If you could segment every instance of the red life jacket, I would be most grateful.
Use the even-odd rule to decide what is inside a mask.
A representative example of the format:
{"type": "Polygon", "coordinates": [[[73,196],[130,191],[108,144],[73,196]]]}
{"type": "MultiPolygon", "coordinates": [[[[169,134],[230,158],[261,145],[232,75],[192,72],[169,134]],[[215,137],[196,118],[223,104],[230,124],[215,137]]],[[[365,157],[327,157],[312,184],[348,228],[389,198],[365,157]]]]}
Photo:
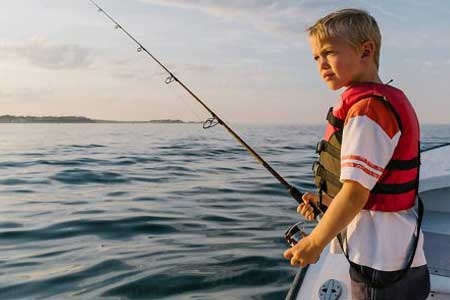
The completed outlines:
{"type": "MultiPolygon", "coordinates": [[[[315,162],[313,168],[315,175],[315,180],[320,192],[326,192],[329,196],[334,197],[343,185],[340,181],[340,153],[342,141],[342,133],[347,114],[350,109],[354,104],[363,99],[376,99],[386,104],[396,117],[401,133],[400,139],[391,159],[374,188],[371,190],[369,198],[364,209],[389,212],[393,212],[408,209],[414,206],[418,186],[420,158],[419,133],[419,123],[413,107],[402,91],[389,85],[372,83],[361,83],[349,88],[342,94],[342,98],[337,107],[330,108],[327,118],[328,122],[323,141],[318,143],[317,150],[319,154],[319,161],[315,162]]],[[[373,147],[377,147],[376,140],[373,147]]]]}

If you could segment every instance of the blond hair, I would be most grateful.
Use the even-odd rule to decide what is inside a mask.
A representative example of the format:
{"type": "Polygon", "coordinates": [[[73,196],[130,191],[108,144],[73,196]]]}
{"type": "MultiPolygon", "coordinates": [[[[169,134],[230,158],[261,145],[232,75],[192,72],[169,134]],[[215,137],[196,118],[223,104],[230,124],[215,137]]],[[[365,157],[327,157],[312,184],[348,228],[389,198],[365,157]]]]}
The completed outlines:
{"type": "Polygon", "coordinates": [[[312,26],[307,29],[310,37],[322,41],[331,38],[341,38],[350,44],[353,48],[358,49],[367,41],[371,41],[375,44],[374,59],[376,66],[379,67],[379,62],[381,43],[381,34],[376,20],[366,11],[357,9],[343,9],[332,13],[320,19],[312,26]]]}

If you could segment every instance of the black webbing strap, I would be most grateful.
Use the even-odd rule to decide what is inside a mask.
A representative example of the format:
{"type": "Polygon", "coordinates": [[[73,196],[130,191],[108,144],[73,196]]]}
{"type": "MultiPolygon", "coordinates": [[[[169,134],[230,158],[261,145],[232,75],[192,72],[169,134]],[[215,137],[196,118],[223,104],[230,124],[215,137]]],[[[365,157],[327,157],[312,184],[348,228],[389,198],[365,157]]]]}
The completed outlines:
{"type": "Polygon", "coordinates": [[[423,202],[419,194],[419,180],[420,174],[421,156],[420,141],[419,139],[418,146],[418,162],[419,160],[418,166],[416,182],[416,194],[418,201],[418,215],[416,229],[416,237],[414,241],[413,246],[412,253],[410,258],[408,264],[405,269],[406,270],[410,268],[414,259],[420,236],[420,233],[423,216],[424,208],[423,202]]]}
{"type": "Polygon", "coordinates": [[[320,153],[324,151],[331,155],[333,157],[337,159],[340,159],[340,149],[332,145],[328,142],[324,140],[321,140],[321,141],[317,143],[316,149],[316,153],[320,154],[320,153]]]}
{"type": "Polygon", "coordinates": [[[320,184],[320,186],[318,192],[318,205],[320,209],[324,214],[328,208],[328,206],[324,204],[323,203],[323,193],[325,186],[326,183],[324,179],[321,179],[320,184]]]}
{"type": "Polygon", "coordinates": [[[329,182],[334,185],[338,187],[342,186],[342,184],[337,176],[332,173],[324,168],[317,160],[313,165],[313,172],[315,176],[318,176],[322,178],[322,180],[329,182]]]}
{"type": "Polygon", "coordinates": [[[420,233],[423,216],[423,209],[424,211],[423,202],[418,194],[418,215],[416,227],[412,245],[411,253],[406,266],[402,269],[398,271],[394,271],[399,274],[390,281],[381,283],[373,282],[372,277],[368,277],[362,269],[370,269],[373,271],[371,268],[359,265],[351,261],[348,254],[348,248],[344,250],[344,244],[342,234],[340,233],[336,236],[344,255],[349,263],[352,267],[354,271],[358,273],[360,277],[366,285],[376,288],[385,288],[401,280],[405,276],[407,272],[411,267],[414,260],[415,255],[420,237],[420,233]]]}
{"type": "Polygon", "coordinates": [[[410,268],[413,262],[417,248],[420,235],[421,226],[423,217],[424,207],[423,202],[419,195],[420,194],[417,194],[418,202],[418,216],[416,228],[416,236],[414,241],[411,255],[407,265],[405,269],[406,270],[410,268]]]}
{"type": "Polygon", "coordinates": [[[386,104],[389,109],[390,110],[391,110],[395,117],[397,121],[400,131],[403,131],[403,128],[400,116],[388,99],[386,97],[378,95],[373,95],[372,97],[375,99],[381,100],[382,102],[386,104]]]}
{"type": "Polygon", "coordinates": [[[334,116],[333,111],[333,107],[331,107],[328,112],[326,120],[333,126],[337,128],[342,130],[344,126],[344,120],[338,118],[334,116]]]}
{"type": "Polygon", "coordinates": [[[391,160],[388,164],[385,169],[390,170],[407,170],[417,168],[419,165],[419,158],[417,157],[410,160],[391,160]]]}
{"type": "Polygon", "coordinates": [[[400,194],[408,192],[415,189],[417,184],[417,179],[404,183],[400,184],[385,184],[377,183],[371,191],[371,193],[378,194],[400,194]]]}

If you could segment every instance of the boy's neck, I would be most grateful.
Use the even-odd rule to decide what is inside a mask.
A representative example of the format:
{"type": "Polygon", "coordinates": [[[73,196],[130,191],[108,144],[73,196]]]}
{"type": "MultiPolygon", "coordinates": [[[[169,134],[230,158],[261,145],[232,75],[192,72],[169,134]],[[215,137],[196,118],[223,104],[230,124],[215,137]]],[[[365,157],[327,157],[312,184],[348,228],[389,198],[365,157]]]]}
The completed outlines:
{"type": "Polygon", "coordinates": [[[376,67],[374,66],[372,66],[368,72],[365,72],[356,77],[351,83],[350,85],[352,85],[360,83],[377,83],[382,84],[382,82],[378,74],[378,71],[376,67]]]}

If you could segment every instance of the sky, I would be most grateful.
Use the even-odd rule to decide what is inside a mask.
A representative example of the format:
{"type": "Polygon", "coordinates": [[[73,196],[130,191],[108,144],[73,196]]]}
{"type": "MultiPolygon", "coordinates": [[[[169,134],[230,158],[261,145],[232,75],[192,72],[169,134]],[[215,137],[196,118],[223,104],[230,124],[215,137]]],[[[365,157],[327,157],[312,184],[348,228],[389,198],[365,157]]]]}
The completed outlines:
{"type": "MultiPolygon", "coordinates": [[[[342,91],[330,91],[320,79],[310,51],[305,30],[320,17],[337,9],[350,7],[365,9],[377,19],[383,36],[380,75],[383,81],[394,80],[392,84],[403,89],[416,109],[421,123],[450,123],[450,1],[391,0],[387,1],[279,0],[97,0],[96,2],[136,38],[224,120],[237,123],[296,124],[321,124],[328,108],[334,104],[342,91]]],[[[166,73],[146,55],[137,51],[136,46],[87,0],[3,0],[0,15],[0,114],[47,116],[73,115],[106,120],[129,120],[176,119],[200,121],[210,116],[175,83],[165,84],[166,73]]]]}

